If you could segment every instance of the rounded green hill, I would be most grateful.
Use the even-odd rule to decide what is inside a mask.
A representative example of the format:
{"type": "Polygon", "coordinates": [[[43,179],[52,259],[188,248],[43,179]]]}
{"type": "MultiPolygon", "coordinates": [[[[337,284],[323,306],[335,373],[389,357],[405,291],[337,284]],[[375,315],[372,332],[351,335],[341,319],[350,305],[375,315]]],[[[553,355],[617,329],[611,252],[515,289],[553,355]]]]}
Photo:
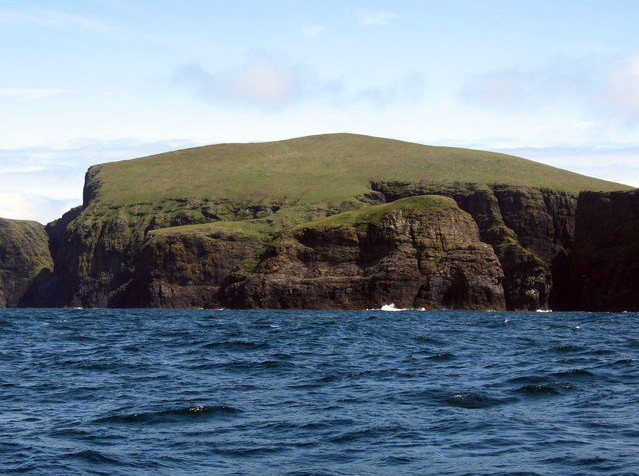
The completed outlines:
{"type": "Polygon", "coordinates": [[[432,146],[361,135],[339,133],[304,137],[274,142],[235,144],[220,144],[180,150],[131,160],[101,164],[95,168],[100,200],[119,205],[156,201],[172,198],[217,198],[238,201],[296,202],[310,204],[344,201],[368,192],[372,181],[498,184],[506,184],[546,188],[575,193],[584,190],[608,191],[630,189],[631,187],[585,176],[510,155],[470,149],[432,146]]]}

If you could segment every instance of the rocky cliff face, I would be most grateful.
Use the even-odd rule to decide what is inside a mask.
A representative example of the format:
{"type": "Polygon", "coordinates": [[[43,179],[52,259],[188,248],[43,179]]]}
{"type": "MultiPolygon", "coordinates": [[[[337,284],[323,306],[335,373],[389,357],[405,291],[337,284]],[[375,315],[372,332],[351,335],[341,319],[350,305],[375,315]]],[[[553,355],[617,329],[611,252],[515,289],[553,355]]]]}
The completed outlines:
{"type": "Polygon", "coordinates": [[[37,276],[48,273],[54,267],[49,252],[48,237],[43,226],[37,222],[16,220],[0,219],[0,307],[14,307],[20,304],[22,297],[37,276]]]}
{"type": "Polygon", "coordinates": [[[217,200],[176,199],[114,207],[100,200],[99,176],[92,168],[87,175],[84,204],[46,227],[48,238],[39,224],[4,227],[3,288],[0,305],[111,307],[244,307],[360,309],[392,303],[403,307],[530,310],[541,309],[634,309],[637,296],[636,271],[639,253],[633,237],[637,236],[637,192],[582,193],[579,198],[565,192],[511,185],[439,184],[420,182],[374,182],[369,193],[349,202],[325,207],[301,208],[295,204],[246,204],[217,200]],[[431,195],[438,195],[446,206],[427,210],[414,204],[422,200],[436,200],[431,195]],[[379,208],[389,211],[380,219],[379,208]],[[51,255],[56,265],[51,274],[51,255]],[[50,256],[45,250],[49,240],[50,256]]]}
{"type": "Polygon", "coordinates": [[[197,231],[178,231],[153,234],[142,247],[138,255],[136,270],[130,283],[118,304],[122,306],[135,307],[219,308],[226,304],[220,299],[220,290],[226,277],[233,272],[239,270],[251,269],[264,246],[263,237],[257,234],[209,230],[205,227],[197,231]]]}
{"type": "MultiPolygon", "coordinates": [[[[244,207],[234,204],[193,200],[174,200],[157,204],[143,203],[122,207],[111,207],[99,201],[99,185],[90,171],[85,192],[86,203],[47,227],[51,240],[51,252],[57,265],[53,274],[44,276],[33,285],[25,300],[29,305],[101,307],[126,306],[147,307],[369,307],[394,301],[399,305],[433,308],[440,307],[505,308],[513,310],[533,310],[548,307],[551,297],[554,263],[572,246],[576,198],[570,194],[547,190],[508,186],[481,187],[474,184],[374,183],[372,191],[353,206],[365,207],[384,201],[395,203],[404,198],[435,194],[452,198],[458,206],[472,217],[474,232],[466,226],[459,229],[457,235],[466,234],[475,251],[456,251],[433,267],[424,267],[423,259],[407,265],[406,255],[418,256],[421,251],[407,246],[406,236],[416,233],[417,218],[413,216],[409,230],[390,238],[388,227],[381,231],[374,227],[364,233],[353,234],[341,228],[326,232],[308,231],[279,239],[268,248],[273,255],[263,261],[260,254],[273,231],[260,235],[238,232],[227,233],[212,229],[209,234],[187,230],[159,234],[153,231],[177,225],[250,219],[271,226],[292,214],[287,207],[244,207]],[[497,265],[504,276],[498,287],[503,288],[504,307],[497,298],[469,298],[473,269],[480,273],[488,258],[479,252],[487,243],[497,256],[497,265]],[[446,268],[455,253],[468,262],[463,272],[446,268]],[[285,293],[287,271],[300,282],[285,293]],[[429,285],[430,296],[426,292],[425,276],[435,275],[440,281],[429,285]],[[286,272],[275,266],[279,259],[291,265],[286,272]],[[253,275],[245,271],[261,260],[253,275]],[[325,277],[327,283],[321,291],[318,283],[325,277]],[[338,262],[331,272],[325,267],[338,262]],[[476,259],[476,269],[469,264],[476,259]]],[[[298,210],[292,215],[303,222],[340,211],[340,207],[318,210],[309,208],[301,219],[298,210]]],[[[430,227],[445,227],[443,222],[435,221],[430,227]]],[[[432,217],[424,215],[425,226],[432,217]]]]}
{"type": "Polygon", "coordinates": [[[458,208],[453,200],[444,197],[422,196],[331,217],[285,232],[271,245],[254,270],[236,275],[223,291],[225,302],[236,307],[349,309],[377,308],[392,303],[400,307],[435,309],[505,309],[502,284],[503,274],[492,248],[480,240],[477,226],[470,216],[458,208]]]}
{"type": "Polygon", "coordinates": [[[583,192],[579,195],[576,219],[575,242],[571,254],[560,263],[557,284],[557,309],[573,310],[614,311],[639,311],[639,190],[627,192],[583,192]]]}
{"type": "Polygon", "coordinates": [[[574,195],[564,192],[536,188],[506,185],[478,186],[474,184],[460,184],[448,185],[425,183],[377,182],[372,187],[383,194],[389,201],[404,197],[434,193],[451,197],[456,201],[460,208],[470,213],[479,227],[481,240],[493,246],[505,274],[504,286],[507,308],[513,310],[526,310],[547,309],[551,301],[553,264],[558,257],[562,258],[571,247],[574,235],[574,219],[577,200],[574,195]]]}

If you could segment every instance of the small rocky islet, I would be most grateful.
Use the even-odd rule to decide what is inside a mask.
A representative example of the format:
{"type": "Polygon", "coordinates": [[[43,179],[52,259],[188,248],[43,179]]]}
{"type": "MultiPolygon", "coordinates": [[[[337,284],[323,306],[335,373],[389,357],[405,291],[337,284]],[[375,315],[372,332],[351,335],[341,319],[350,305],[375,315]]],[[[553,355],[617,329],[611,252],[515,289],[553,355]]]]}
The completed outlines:
{"type": "Polygon", "coordinates": [[[86,174],[83,204],[44,227],[36,222],[0,219],[0,305],[7,307],[102,307],[364,309],[391,303],[403,308],[445,309],[639,311],[639,192],[629,187],[588,177],[508,155],[465,149],[429,146],[353,134],[330,134],[266,143],[213,145],[94,166],[86,174]]]}

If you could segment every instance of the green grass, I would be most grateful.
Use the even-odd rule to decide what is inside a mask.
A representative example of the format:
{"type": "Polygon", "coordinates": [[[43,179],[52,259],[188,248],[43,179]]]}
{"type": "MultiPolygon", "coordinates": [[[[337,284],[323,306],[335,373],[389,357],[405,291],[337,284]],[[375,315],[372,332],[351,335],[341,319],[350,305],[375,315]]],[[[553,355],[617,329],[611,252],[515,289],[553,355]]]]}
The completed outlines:
{"type": "Polygon", "coordinates": [[[389,213],[398,210],[425,212],[435,212],[443,210],[447,210],[458,207],[454,200],[443,196],[428,195],[426,196],[418,196],[405,198],[386,204],[366,207],[358,210],[345,212],[309,222],[290,228],[294,230],[305,228],[324,228],[344,225],[373,224],[379,224],[382,218],[389,213]]]}
{"type": "Polygon", "coordinates": [[[268,236],[269,226],[264,223],[253,221],[220,221],[210,223],[169,227],[149,231],[150,235],[176,234],[185,233],[193,233],[212,234],[221,232],[232,233],[239,233],[253,236],[264,237],[268,236]]]}
{"type": "Polygon", "coordinates": [[[217,198],[254,204],[293,203],[306,204],[339,203],[369,191],[371,181],[441,182],[445,183],[468,182],[483,184],[499,183],[548,188],[576,193],[582,190],[622,190],[630,187],[584,176],[513,156],[490,152],[458,148],[428,146],[394,140],[351,134],[327,134],[267,143],[221,144],[181,150],[137,159],[99,165],[100,199],[118,205],[162,200],[172,198],[217,198]]]}

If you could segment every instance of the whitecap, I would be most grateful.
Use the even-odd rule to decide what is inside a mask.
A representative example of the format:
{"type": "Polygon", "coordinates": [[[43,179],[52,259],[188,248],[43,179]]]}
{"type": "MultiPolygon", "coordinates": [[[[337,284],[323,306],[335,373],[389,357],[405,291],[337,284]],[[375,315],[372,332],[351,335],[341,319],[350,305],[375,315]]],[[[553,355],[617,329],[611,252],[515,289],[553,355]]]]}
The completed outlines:
{"type": "Polygon", "coordinates": [[[536,312],[554,312],[550,309],[537,309],[536,312]]]}
{"type": "Polygon", "coordinates": [[[392,304],[387,304],[382,306],[380,310],[385,311],[404,311],[408,309],[405,309],[396,307],[394,303],[390,303],[392,304]]]}

